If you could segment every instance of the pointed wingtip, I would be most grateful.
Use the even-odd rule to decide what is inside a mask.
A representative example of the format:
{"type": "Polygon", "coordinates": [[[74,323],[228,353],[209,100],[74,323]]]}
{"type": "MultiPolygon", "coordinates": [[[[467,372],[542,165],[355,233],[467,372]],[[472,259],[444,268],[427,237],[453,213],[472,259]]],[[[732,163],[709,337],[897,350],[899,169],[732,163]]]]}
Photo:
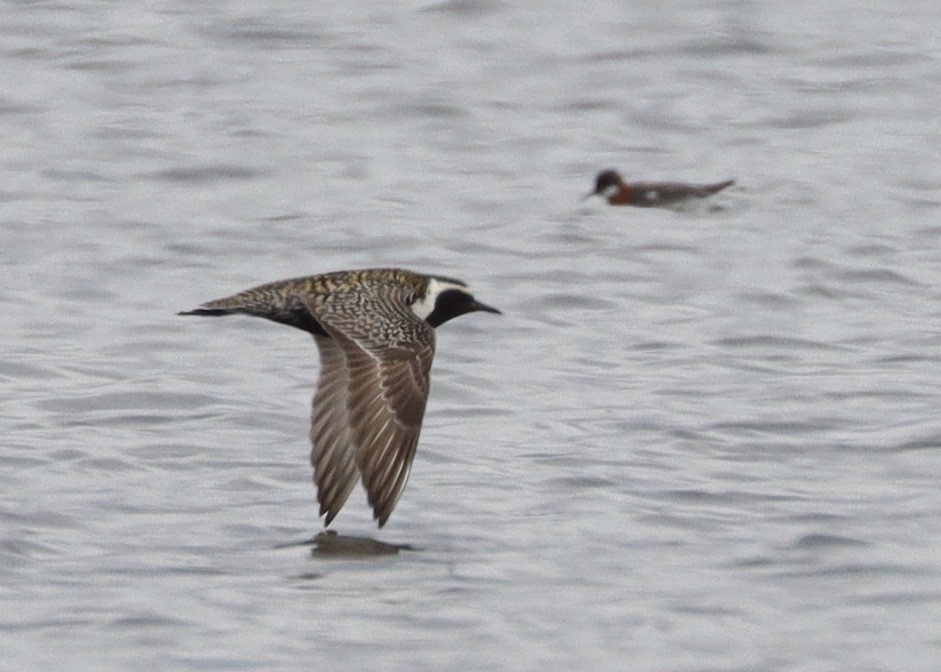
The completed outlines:
{"type": "Polygon", "coordinates": [[[394,501],[391,507],[388,503],[382,504],[383,503],[378,504],[373,507],[373,517],[377,522],[379,529],[383,528],[386,523],[389,519],[394,508],[394,501]]]}

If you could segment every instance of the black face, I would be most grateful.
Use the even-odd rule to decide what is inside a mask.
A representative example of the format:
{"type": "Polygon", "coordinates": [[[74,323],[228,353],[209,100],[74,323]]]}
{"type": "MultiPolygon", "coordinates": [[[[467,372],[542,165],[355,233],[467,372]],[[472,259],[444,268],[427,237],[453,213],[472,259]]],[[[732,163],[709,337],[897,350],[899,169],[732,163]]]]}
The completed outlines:
{"type": "Polygon", "coordinates": [[[609,169],[599,173],[596,178],[596,182],[594,194],[600,194],[610,187],[619,185],[621,182],[621,177],[617,172],[611,169],[609,169]]]}
{"type": "Polygon", "coordinates": [[[499,310],[476,301],[472,295],[458,289],[448,289],[437,296],[434,309],[425,320],[433,327],[437,327],[447,321],[464,314],[476,311],[482,311],[500,314],[499,310]]]}

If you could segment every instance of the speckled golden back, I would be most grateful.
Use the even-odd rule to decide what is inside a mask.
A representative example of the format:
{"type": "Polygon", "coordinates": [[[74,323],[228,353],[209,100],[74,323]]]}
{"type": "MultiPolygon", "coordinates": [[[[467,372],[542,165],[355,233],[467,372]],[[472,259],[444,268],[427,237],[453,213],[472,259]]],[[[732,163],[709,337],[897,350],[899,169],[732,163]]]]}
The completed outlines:
{"type": "Polygon", "coordinates": [[[428,282],[427,277],[402,269],[389,268],[334,272],[271,282],[248,289],[228,297],[204,303],[201,307],[205,309],[243,312],[259,316],[291,312],[302,302],[310,302],[316,305],[322,303],[330,294],[347,289],[357,292],[368,292],[372,289],[393,287],[408,288],[413,295],[412,300],[422,293],[428,282]]]}

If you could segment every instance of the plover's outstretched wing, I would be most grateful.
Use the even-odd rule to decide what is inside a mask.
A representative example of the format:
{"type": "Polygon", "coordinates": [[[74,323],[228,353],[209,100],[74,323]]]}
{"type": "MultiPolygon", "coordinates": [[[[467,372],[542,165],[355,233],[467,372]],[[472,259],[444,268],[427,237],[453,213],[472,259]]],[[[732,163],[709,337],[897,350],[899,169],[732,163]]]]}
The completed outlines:
{"type": "Polygon", "coordinates": [[[312,426],[312,455],[319,500],[330,521],[342,505],[355,482],[354,459],[380,527],[387,521],[406,483],[416,448],[429,392],[429,379],[435,344],[434,329],[411,311],[401,288],[386,286],[373,291],[336,292],[325,298],[309,302],[308,307],[333,340],[325,344],[323,336],[317,339],[323,366],[315,399],[312,426]]]}
{"type": "Polygon", "coordinates": [[[347,407],[349,380],[344,354],[337,341],[331,337],[314,335],[320,357],[320,373],[313,404],[310,437],[312,448],[311,457],[321,516],[325,514],[327,526],[339,512],[359,479],[360,474],[356,461],[356,444],[352,435],[347,407]]]}

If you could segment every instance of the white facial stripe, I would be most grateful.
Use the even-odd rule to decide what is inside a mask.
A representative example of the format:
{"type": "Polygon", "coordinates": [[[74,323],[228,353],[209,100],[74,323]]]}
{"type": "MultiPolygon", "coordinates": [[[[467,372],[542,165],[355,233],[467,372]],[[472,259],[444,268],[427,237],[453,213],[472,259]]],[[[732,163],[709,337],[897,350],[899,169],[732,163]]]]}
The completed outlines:
{"type": "Polygon", "coordinates": [[[425,296],[420,298],[411,305],[412,311],[422,320],[426,319],[434,310],[437,297],[442,293],[450,289],[457,289],[467,293],[471,293],[471,289],[465,286],[432,278],[429,283],[425,296]]]}
{"type": "Polygon", "coordinates": [[[620,189],[619,185],[613,184],[604,188],[601,192],[604,198],[610,198],[614,196],[618,193],[620,189]]]}

